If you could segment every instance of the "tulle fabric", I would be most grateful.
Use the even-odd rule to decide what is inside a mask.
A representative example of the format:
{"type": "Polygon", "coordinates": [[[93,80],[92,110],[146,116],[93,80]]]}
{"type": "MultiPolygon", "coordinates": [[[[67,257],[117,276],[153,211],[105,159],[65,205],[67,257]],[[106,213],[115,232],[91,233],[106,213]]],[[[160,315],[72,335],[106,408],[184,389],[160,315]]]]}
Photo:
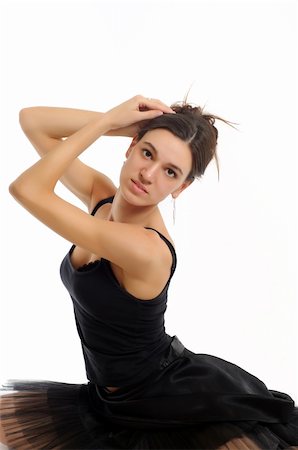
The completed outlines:
{"type": "Polygon", "coordinates": [[[11,381],[4,386],[6,392],[1,398],[1,422],[10,449],[23,450],[36,449],[104,449],[108,450],[125,449],[199,449],[262,450],[297,449],[298,407],[293,410],[291,421],[285,424],[267,424],[254,421],[219,422],[200,424],[189,426],[139,428],[113,423],[105,417],[101,416],[90,400],[90,384],[72,384],[48,381],[11,381]]]}
{"type": "Polygon", "coordinates": [[[250,450],[263,450],[298,449],[298,409],[289,395],[275,391],[269,391],[263,382],[234,364],[210,355],[196,354],[185,348],[175,335],[171,344],[160,361],[160,368],[148,374],[146,378],[131,385],[121,387],[118,391],[110,392],[105,388],[94,383],[76,384],[48,381],[11,380],[4,386],[1,398],[1,423],[10,449],[19,450],[64,449],[72,450],[97,449],[114,450],[118,449],[141,450],[145,449],[250,450]]]}

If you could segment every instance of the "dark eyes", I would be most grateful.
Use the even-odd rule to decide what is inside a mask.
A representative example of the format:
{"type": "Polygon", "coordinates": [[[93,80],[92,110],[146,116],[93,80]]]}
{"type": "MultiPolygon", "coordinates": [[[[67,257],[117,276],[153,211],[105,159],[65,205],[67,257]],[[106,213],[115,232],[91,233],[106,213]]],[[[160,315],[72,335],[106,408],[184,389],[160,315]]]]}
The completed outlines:
{"type": "Polygon", "coordinates": [[[175,178],[177,176],[175,172],[170,168],[168,168],[167,171],[168,171],[168,175],[171,177],[175,178]]]}
{"type": "Polygon", "coordinates": [[[149,150],[145,149],[142,150],[144,155],[146,156],[148,156],[149,153],[149,156],[152,156],[152,154],[149,150]],[[147,152],[147,155],[146,154],[147,152]]]}
{"type": "MultiPolygon", "coordinates": [[[[177,175],[175,171],[170,168],[167,168],[166,170],[169,177],[175,178],[177,175]]],[[[146,157],[144,158],[149,158],[153,155],[152,154],[148,149],[142,149],[143,155],[146,157]]]]}

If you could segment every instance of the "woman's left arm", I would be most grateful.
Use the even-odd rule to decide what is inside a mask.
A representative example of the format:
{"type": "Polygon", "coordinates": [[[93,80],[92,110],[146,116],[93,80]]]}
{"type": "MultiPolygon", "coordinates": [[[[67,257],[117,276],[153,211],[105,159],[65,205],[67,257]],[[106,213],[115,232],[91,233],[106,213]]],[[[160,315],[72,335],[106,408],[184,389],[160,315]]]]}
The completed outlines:
{"type": "Polygon", "coordinates": [[[142,111],[135,105],[147,103],[145,99],[138,96],[119,106],[83,127],[64,141],[60,141],[53,149],[18,177],[10,186],[10,192],[19,203],[38,219],[56,232],[71,242],[111,261],[118,265],[128,272],[137,276],[137,269],[141,273],[144,265],[149,264],[153,233],[137,225],[102,221],[90,215],[56,195],[54,191],[57,182],[73,161],[96,140],[110,130],[127,126],[140,120],[147,120],[165,111],[166,107],[148,100],[148,107],[153,109],[142,111]],[[132,240],[136,245],[132,246],[132,240]]]}

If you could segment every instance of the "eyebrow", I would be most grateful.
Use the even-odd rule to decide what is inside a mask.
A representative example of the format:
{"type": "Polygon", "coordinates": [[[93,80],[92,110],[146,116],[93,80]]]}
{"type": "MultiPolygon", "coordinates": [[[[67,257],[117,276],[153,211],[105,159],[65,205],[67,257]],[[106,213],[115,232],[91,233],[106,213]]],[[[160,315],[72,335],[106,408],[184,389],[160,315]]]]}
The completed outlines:
{"type": "MultiPolygon", "coordinates": [[[[152,150],[157,154],[155,155],[158,155],[158,151],[157,150],[152,143],[148,142],[149,141],[144,141],[144,145],[145,144],[149,145],[152,150]]],[[[171,163],[166,164],[170,166],[173,168],[174,168],[182,174],[180,175],[184,175],[182,170],[177,166],[171,163]]]]}

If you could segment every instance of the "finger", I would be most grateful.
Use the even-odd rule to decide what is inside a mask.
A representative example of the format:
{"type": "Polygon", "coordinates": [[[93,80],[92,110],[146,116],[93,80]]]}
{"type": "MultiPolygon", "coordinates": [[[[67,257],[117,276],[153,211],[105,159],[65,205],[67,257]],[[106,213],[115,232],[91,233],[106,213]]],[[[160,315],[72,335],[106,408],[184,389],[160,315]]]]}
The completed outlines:
{"type": "Polygon", "coordinates": [[[150,110],[152,109],[149,110],[141,111],[141,118],[139,115],[139,120],[142,121],[146,121],[162,115],[163,115],[163,111],[159,109],[150,110]]]}
{"type": "Polygon", "coordinates": [[[171,108],[162,102],[158,99],[147,98],[143,98],[145,99],[141,101],[139,105],[139,108],[142,108],[143,110],[147,108],[150,109],[157,109],[165,113],[176,113],[171,108]]]}
{"type": "Polygon", "coordinates": [[[175,113],[175,111],[170,107],[158,99],[150,99],[152,106],[156,106],[155,105],[163,111],[163,112],[168,113],[175,113]]]}

